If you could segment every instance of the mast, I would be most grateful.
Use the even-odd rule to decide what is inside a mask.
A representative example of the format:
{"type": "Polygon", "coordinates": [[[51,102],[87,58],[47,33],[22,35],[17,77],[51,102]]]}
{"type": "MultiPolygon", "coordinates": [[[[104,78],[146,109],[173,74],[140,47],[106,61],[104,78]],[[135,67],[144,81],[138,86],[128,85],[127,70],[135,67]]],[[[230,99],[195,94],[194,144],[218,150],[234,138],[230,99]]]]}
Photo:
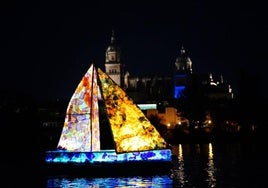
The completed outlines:
{"type": "Polygon", "coordinates": [[[98,94],[98,87],[96,67],[92,64],[92,70],[91,87],[91,103],[90,108],[91,118],[90,125],[91,131],[90,129],[91,139],[91,151],[99,151],[100,149],[100,130],[99,113],[98,94]]]}
{"type": "Polygon", "coordinates": [[[91,144],[90,145],[90,151],[92,151],[92,147],[93,141],[92,142],[93,136],[92,125],[93,117],[92,113],[93,101],[93,92],[94,94],[93,89],[94,73],[94,64],[92,63],[93,68],[91,78],[91,91],[90,89],[91,94],[90,101],[91,99],[90,104],[91,104],[90,109],[90,127],[89,125],[90,131],[90,136],[91,134],[90,140],[91,144]]]}

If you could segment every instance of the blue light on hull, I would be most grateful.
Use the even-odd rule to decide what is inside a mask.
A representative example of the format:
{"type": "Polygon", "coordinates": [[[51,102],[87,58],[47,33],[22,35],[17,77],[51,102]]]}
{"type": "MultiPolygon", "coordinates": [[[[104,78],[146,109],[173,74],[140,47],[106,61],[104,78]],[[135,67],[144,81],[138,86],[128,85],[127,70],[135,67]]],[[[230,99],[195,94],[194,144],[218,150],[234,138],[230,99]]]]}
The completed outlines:
{"type": "Polygon", "coordinates": [[[141,161],[145,162],[154,161],[167,161],[167,162],[172,160],[171,158],[172,154],[170,149],[162,149],[160,150],[155,150],[136,152],[121,153],[119,154],[116,153],[115,150],[104,150],[93,152],[71,152],[58,150],[56,151],[47,151],[46,154],[46,163],[86,163],[84,164],[90,163],[94,164],[95,163],[113,163],[132,162],[141,161]]]}

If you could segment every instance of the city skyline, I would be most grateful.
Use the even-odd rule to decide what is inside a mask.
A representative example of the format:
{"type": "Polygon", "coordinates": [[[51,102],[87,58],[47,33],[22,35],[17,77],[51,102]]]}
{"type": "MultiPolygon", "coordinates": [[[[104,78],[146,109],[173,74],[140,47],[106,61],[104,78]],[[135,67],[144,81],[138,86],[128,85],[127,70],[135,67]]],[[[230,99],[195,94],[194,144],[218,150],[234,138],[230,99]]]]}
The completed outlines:
{"type": "MultiPolygon", "coordinates": [[[[267,78],[265,69],[262,67],[265,53],[263,48],[265,28],[262,15],[261,5],[236,2],[220,4],[213,2],[180,2],[176,4],[160,4],[156,3],[130,4],[110,2],[93,4],[89,3],[52,3],[39,1],[35,3],[29,2],[16,2],[15,4],[7,3],[3,12],[2,49],[3,54],[1,62],[5,65],[1,75],[3,82],[3,90],[16,90],[47,98],[70,98],[75,87],[92,62],[104,68],[105,58],[105,52],[109,44],[112,30],[114,30],[119,43],[127,70],[134,75],[139,73],[152,74],[168,74],[173,70],[176,58],[179,54],[181,46],[184,46],[193,63],[193,72],[208,73],[215,75],[223,75],[225,81],[231,84],[234,90],[237,90],[239,80],[243,72],[257,81],[261,92],[268,93],[265,85],[267,78]]],[[[250,88],[255,87],[250,84],[250,88]]]]}

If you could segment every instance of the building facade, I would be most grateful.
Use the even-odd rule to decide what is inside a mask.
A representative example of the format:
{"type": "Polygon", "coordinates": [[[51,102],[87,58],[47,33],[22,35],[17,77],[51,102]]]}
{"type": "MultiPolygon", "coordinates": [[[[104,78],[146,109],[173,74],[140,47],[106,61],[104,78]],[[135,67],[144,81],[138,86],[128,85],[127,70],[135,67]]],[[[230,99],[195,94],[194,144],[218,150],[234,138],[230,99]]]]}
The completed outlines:
{"type": "Polygon", "coordinates": [[[202,92],[208,97],[215,100],[224,98],[228,99],[232,99],[233,95],[231,86],[223,81],[223,77],[221,74],[216,81],[211,73],[203,74],[194,73],[192,67],[192,62],[190,58],[187,54],[184,46],[182,46],[174,64],[174,70],[173,75],[145,75],[131,75],[130,72],[124,70],[124,63],[121,58],[122,52],[117,42],[114,31],[112,32],[111,41],[107,48],[106,53],[105,71],[117,84],[127,92],[129,96],[133,98],[136,103],[146,103],[164,101],[169,101],[178,99],[184,97],[185,93],[184,92],[187,87],[197,87],[202,88],[202,92]]]}

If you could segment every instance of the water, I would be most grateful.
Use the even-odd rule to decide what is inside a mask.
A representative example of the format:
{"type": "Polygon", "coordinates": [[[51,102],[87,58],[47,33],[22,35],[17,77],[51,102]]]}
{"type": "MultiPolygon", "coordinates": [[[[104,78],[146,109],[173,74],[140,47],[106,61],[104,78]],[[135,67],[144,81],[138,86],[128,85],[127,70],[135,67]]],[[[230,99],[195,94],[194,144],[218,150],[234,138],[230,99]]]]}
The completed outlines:
{"type": "Polygon", "coordinates": [[[173,166],[169,173],[158,175],[139,176],[111,177],[101,177],[97,178],[85,177],[71,177],[65,176],[49,177],[45,179],[44,186],[47,187],[124,187],[193,187],[230,187],[234,188],[243,187],[267,187],[268,185],[266,175],[266,165],[265,148],[257,142],[236,142],[234,143],[220,143],[190,144],[178,144],[172,146],[172,150],[175,155],[173,162],[173,166]]]}
{"type": "Polygon", "coordinates": [[[119,187],[159,187],[172,186],[172,180],[167,176],[162,176],[144,177],[134,176],[136,177],[132,177],[106,178],[75,178],[71,179],[65,178],[61,178],[49,179],[47,182],[47,187],[53,188],[56,187],[108,187],[112,187],[110,188],[119,187]]]}

